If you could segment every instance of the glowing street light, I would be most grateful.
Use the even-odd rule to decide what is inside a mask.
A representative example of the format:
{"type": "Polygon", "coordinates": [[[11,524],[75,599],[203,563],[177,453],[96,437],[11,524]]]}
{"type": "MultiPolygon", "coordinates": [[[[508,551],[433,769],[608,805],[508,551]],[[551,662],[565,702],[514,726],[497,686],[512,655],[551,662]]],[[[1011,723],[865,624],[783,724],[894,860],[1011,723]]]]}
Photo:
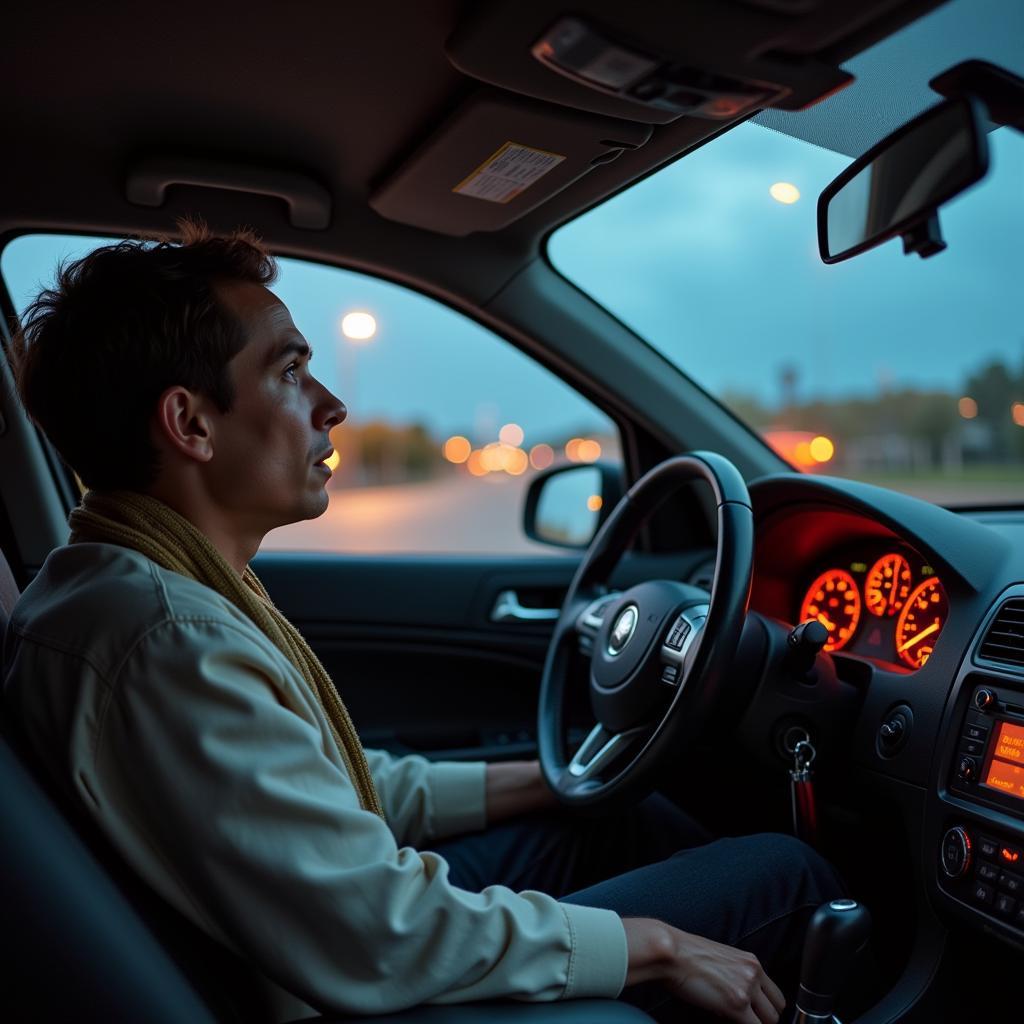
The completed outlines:
{"type": "Polygon", "coordinates": [[[791,183],[785,182],[776,182],[769,187],[769,194],[778,202],[786,205],[790,205],[797,202],[800,198],[800,192],[798,188],[791,183]]]}
{"type": "Polygon", "coordinates": [[[351,311],[343,316],[341,320],[341,331],[347,339],[358,342],[369,341],[375,336],[377,329],[377,322],[373,315],[364,311],[351,311]]]}

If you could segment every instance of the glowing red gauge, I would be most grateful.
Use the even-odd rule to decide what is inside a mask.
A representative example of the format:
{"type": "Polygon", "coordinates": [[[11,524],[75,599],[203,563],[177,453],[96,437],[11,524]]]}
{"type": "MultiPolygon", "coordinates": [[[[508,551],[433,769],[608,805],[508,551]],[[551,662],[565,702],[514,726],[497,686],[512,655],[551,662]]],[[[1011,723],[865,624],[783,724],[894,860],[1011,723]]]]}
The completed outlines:
{"type": "Polygon", "coordinates": [[[846,645],[855,633],[861,617],[861,599],[857,583],[849,573],[840,569],[829,569],[822,573],[809,587],[800,609],[800,622],[815,618],[828,629],[830,636],[824,647],[824,651],[835,651],[846,645]]]}
{"type": "Polygon", "coordinates": [[[938,577],[933,576],[928,578],[911,593],[897,622],[895,634],[896,650],[899,657],[904,663],[915,669],[920,668],[926,663],[933,650],[935,642],[948,616],[948,601],[938,577]]]}
{"type": "Polygon", "coordinates": [[[866,576],[864,587],[865,606],[870,613],[879,617],[893,617],[901,611],[913,587],[913,580],[909,564],[903,554],[891,553],[883,556],[876,561],[866,576]]]}

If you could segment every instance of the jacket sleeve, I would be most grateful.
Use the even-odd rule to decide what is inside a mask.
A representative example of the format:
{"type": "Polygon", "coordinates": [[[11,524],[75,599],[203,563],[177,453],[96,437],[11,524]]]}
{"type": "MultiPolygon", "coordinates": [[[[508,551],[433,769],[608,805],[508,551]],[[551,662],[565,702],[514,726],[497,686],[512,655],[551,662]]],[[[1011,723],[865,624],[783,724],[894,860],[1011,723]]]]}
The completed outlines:
{"type": "Polygon", "coordinates": [[[392,1012],[421,1002],[452,1002],[499,997],[536,1000],[619,994],[626,975],[626,944],[621,919],[611,911],[563,904],[544,894],[495,886],[476,894],[451,886],[443,859],[398,845],[385,821],[361,808],[340,758],[332,758],[313,704],[304,707],[289,665],[263,637],[231,623],[200,619],[168,622],[151,630],[126,658],[96,719],[92,761],[81,786],[98,820],[129,861],[191,915],[280,984],[322,1011],[360,1013],[392,1012]]]}
{"type": "Polygon", "coordinates": [[[486,823],[485,790],[486,763],[482,762],[431,762],[418,755],[394,757],[384,751],[365,750],[367,760],[390,826],[399,844],[417,845],[484,828],[486,823]]]}

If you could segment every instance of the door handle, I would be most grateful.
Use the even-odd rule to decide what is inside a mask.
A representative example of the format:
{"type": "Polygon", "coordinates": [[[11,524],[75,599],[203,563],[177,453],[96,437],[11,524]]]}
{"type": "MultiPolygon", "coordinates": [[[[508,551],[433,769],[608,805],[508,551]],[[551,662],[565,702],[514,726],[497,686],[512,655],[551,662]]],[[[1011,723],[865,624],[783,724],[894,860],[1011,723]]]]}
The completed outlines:
{"type": "Polygon", "coordinates": [[[560,614],[559,608],[539,608],[525,607],[520,602],[516,590],[504,590],[499,593],[491,613],[491,621],[498,622],[540,622],[557,620],[560,614]]]}

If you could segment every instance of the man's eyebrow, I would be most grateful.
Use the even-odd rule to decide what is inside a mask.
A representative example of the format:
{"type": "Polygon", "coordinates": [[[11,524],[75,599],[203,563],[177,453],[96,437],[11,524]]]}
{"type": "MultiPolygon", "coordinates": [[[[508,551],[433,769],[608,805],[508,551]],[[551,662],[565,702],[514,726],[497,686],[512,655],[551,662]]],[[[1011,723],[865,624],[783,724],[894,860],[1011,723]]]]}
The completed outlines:
{"type": "Polygon", "coordinates": [[[306,341],[295,337],[287,339],[273,349],[265,362],[268,366],[274,364],[287,355],[292,354],[309,359],[313,357],[313,351],[306,341]]]}

